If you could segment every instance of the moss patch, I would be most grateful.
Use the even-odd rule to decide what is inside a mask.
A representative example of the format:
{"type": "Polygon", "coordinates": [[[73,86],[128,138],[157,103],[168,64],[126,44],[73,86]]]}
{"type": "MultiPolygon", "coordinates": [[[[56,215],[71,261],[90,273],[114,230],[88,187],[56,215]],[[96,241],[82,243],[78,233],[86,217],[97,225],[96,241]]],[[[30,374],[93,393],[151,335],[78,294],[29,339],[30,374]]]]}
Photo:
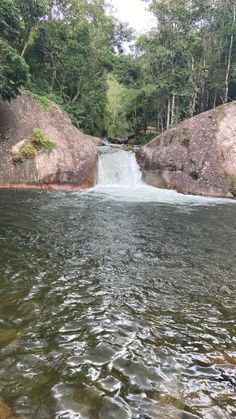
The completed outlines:
{"type": "Polygon", "coordinates": [[[230,175],[229,176],[229,180],[230,186],[229,190],[236,199],[236,176],[230,175]]]}
{"type": "Polygon", "coordinates": [[[24,162],[25,159],[24,158],[22,155],[17,155],[13,157],[12,160],[14,165],[17,165],[24,162]]]}
{"type": "Polygon", "coordinates": [[[34,157],[37,155],[37,151],[33,145],[31,144],[26,144],[22,146],[20,150],[21,152],[22,157],[25,159],[29,158],[34,157]]]}
{"type": "Polygon", "coordinates": [[[42,151],[46,151],[50,152],[51,151],[56,147],[55,143],[50,140],[46,138],[42,130],[38,128],[34,128],[36,129],[33,129],[33,135],[31,139],[21,146],[19,154],[13,157],[12,160],[14,165],[17,165],[22,163],[27,159],[31,159],[33,158],[42,151]]]}
{"type": "Polygon", "coordinates": [[[31,93],[31,96],[38,101],[43,108],[46,112],[51,112],[54,106],[55,106],[54,102],[53,102],[46,96],[41,96],[34,93],[31,93]]]}
{"type": "Polygon", "coordinates": [[[225,110],[227,105],[223,105],[219,107],[215,110],[214,115],[214,120],[217,126],[218,127],[219,127],[221,122],[225,116],[226,114],[225,110]]]}

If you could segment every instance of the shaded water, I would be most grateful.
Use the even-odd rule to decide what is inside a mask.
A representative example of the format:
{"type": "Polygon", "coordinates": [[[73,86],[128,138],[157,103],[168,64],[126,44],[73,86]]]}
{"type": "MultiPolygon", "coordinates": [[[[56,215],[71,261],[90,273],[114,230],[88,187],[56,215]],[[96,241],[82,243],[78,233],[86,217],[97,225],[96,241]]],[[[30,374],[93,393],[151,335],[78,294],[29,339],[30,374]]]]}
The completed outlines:
{"type": "Polygon", "coordinates": [[[141,185],[132,188],[104,187],[98,185],[93,191],[80,193],[28,192],[0,191],[0,397],[20,414],[28,418],[99,418],[106,419],[141,418],[232,418],[236,416],[235,399],[235,378],[236,350],[235,346],[236,212],[235,203],[180,196],[171,192],[155,190],[141,185]]]}

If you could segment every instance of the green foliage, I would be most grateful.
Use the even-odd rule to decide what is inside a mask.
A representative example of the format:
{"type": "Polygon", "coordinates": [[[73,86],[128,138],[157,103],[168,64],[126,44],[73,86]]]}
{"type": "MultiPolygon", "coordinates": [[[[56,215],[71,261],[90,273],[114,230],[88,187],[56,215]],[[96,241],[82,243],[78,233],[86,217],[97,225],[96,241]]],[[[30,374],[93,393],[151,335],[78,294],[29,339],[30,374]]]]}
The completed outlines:
{"type": "Polygon", "coordinates": [[[21,154],[21,156],[25,159],[31,158],[36,156],[37,155],[37,151],[33,145],[29,143],[30,144],[26,144],[22,146],[20,150],[21,154]]]}
{"type": "Polygon", "coordinates": [[[51,152],[56,146],[56,144],[50,140],[46,138],[42,130],[38,128],[34,128],[33,130],[33,134],[32,138],[21,146],[19,154],[13,157],[12,160],[14,165],[16,165],[22,163],[27,159],[33,158],[38,154],[43,151],[51,152]]]}
{"type": "Polygon", "coordinates": [[[23,59],[19,55],[16,49],[17,43],[19,38],[21,21],[20,11],[16,0],[1,0],[0,5],[0,97],[5,100],[9,100],[17,96],[20,92],[20,88],[25,85],[28,79],[28,67],[23,59]]]}
{"type": "Polygon", "coordinates": [[[140,36],[136,44],[135,65],[139,64],[141,70],[136,80],[131,80],[127,76],[132,60],[122,69],[122,60],[118,63],[116,73],[119,81],[125,85],[138,87],[141,92],[134,101],[127,115],[127,119],[136,133],[136,138],[146,135],[148,126],[153,125],[159,133],[184,119],[236,98],[236,53],[236,23],[234,17],[235,2],[219,0],[194,0],[190,2],[186,0],[167,0],[163,1],[149,0],[150,8],[157,20],[157,25],[150,33],[140,36]]]}
{"type": "Polygon", "coordinates": [[[23,156],[24,155],[17,155],[13,157],[12,160],[14,165],[17,165],[23,163],[25,159],[23,156]]]}
{"type": "Polygon", "coordinates": [[[18,43],[22,58],[23,57],[27,48],[30,37],[33,31],[40,22],[43,17],[48,18],[47,14],[50,13],[51,6],[52,8],[54,3],[49,0],[15,0],[19,8],[21,17],[21,31],[18,43]]]}
{"type": "Polygon", "coordinates": [[[140,63],[140,62],[131,55],[118,55],[114,56],[113,67],[113,72],[118,82],[128,87],[132,87],[137,84],[140,84],[140,81],[142,70],[140,63]]]}
{"type": "Polygon", "coordinates": [[[31,142],[26,142],[25,144],[21,146],[19,154],[13,157],[12,160],[14,165],[17,165],[24,162],[27,159],[33,158],[37,155],[37,151],[36,149],[31,142]]]}
{"type": "Polygon", "coordinates": [[[34,134],[31,141],[33,144],[48,151],[52,151],[56,146],[55,143],[50,140],[46,138],[42,130],[38,128],[34,128],[33,131],[34,134]]]}
{"type": "Polygon", "coordinates": [[[46,96],[41,96],[34,93],[31,93],[32,97],[36,99],[42,106],[45,111],[50,112],[55,104],[46,96]]]}
{"type": "Polygon", "coordinates": [[[28,76],[28,67],[25,62],[9,44],[4,41],[0,39],[0,97],[5,100],[9,100],[17,96],[20,92],[20,88],[27,82],[28,76]]]}
{"type": "Polygon", "coordinates": [[[57,9],[52,9],[50,18],[40,20],[31,33],[25,55],[25,59],[29,65],[32,78],[30,87],[36,95],[49,97],[55,97],[55,101],[66,112],[77,127],[90,134],[100,135],[104,129],[107,101],[107,74],[112,71],[114,64],[114,59],[117,50],[122,50],[122,42],[130,37],[130,31],[111,16],[106,13],[106,2],[99,0],[92,2],[81,0],[76,2],[72,1],[58,2],[57,9]]]}
{"type": "Polygon", "coordinates": [[[106,119],[106,129],[108,136],[125,137],[129,136],[133,132],[137,133],[136,127],[137,123],[137,115],[138,101],[141,94],[142,96],[142,91],[138,89],[133,88],[129,88],[119,83],[113,75],[108,78],[108,99],[106,119]]]}
{"type": "MultiPolygon", "coordinates": [[[[181,120],[236,98],[236,36],[235,1],[227,0],[147,0],[151,11],[156,18],[156,26],[151,32],[139,37],[130,54],[124,54],[124,43],[132,40],[132,31],[114,17],[106,0],[0,0],[0,97],[9,100],[20,93],[20,88],[26,85],[47,112],[51,111],[54,101],[68,115],[75,126],[90,134],[101,135],[107,130],[109,135],[126,136],[133,132],[138,142],[149,138],[150,126],[159,132],[171,127],[181,120]]],[[[50,149],[51,145],[45,140],[41,146],[50,149]]]]}
{"type": "Polygon", "coordinates": [[[108,99],[107,108],[106,125],[106,129],[108,136],[122,137],[126,137],[129,131],[128,123],[126,117],[126,105],[128,89],[118,83],[114,76],[110,76],[108,80],[108,99]]]}
{"type": "Polygon", "coordinates": [[[16,0],[1,0],[0,5],[0,38],[12,44],[14,44],[17,39],[18,37],[19,39],[20,27],[20,19],[21,21],[20,11],[17,3],[16,0]]]}
{"type": "Polygon", "coordinates": [[[42,130],[38,128],[34,128],[33,131],[34,135],[33,136],[33,141],[38,144],[43,145],[43,144],[45,140],[44,134],[42,130]]]}

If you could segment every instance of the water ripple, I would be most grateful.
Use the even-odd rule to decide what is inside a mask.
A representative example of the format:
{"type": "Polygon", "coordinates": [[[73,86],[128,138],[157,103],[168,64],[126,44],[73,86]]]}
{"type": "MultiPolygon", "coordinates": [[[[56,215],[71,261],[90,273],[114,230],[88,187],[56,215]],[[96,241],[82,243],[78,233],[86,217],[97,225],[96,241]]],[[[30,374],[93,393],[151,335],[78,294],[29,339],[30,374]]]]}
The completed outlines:
{"type": "Polygon", "coordinates": [[[235,402],[236,353],[235,348],[235,294],[236,288],[235,205],[218,203],[193,206],[191,202],[175,206],[171,203],[120,202],[94,193],[81,194],[34,192],[6,192],[1,192],[0,211],[0,278],[1,294],[0,317],[0,397],[21,415],[30,418],[93,418],[106,419],[183,418],[230,419],[236,415],[235,402]]]}

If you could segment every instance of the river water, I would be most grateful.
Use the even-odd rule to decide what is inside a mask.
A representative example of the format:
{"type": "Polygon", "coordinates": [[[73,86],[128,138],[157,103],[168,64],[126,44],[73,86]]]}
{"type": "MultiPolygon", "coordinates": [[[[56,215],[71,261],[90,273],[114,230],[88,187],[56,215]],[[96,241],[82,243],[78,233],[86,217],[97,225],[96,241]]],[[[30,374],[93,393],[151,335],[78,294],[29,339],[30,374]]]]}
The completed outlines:
{"type": "Polygon", "coordinates": [[[127,180],[126,186],[123,175],[117,177],[117,160],[110,165],[107,155],[100,160],[99,183],[94,189],[78,193],[64,192],[0,191],[0,398],[20,415],[33,419],[52,418],[75,418],[108,419],[189,418],[226,419],[236,417],[235,377],[236,366],[235,312],[236,270],[236,202],[192,197],[185,197],[174,192],[162,191],[142,185],[131,156],[122,160],[126,167],[130,158],[131,173],[121,166],[127,180]]]}

